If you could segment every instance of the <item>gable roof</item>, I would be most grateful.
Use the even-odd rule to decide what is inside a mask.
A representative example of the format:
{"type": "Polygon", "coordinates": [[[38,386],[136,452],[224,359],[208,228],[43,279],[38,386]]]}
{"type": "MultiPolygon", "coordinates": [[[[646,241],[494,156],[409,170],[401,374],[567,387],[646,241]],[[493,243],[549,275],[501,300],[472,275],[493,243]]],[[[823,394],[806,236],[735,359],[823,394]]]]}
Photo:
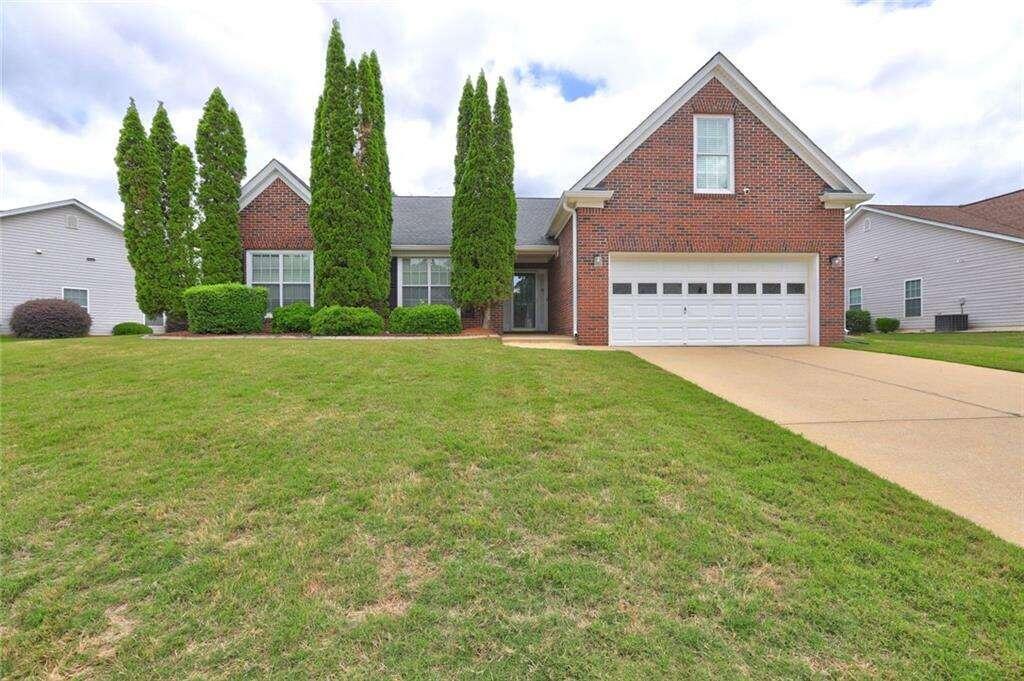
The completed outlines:
{"type": "Polygon", "coordinates": [[[756,88],[722,53],[718,52],[572,187],[570,191],[595,188],[605,177],[710,81],[716,79],[753,113],[836,192],[863,195],[862,201],[870,198],[861,187],[756,88]]]}
{"type": "Polygon", "coordinates": [[[12,217],[18,215],[26,214],[64,207],[74,207],[86,213],[101,222],[123,233],[123,227],[117,222],[75,198],[61,200],[0,211],[0,218],[12,217]]]}
{"type": "Polygon", "coordinates": [[[848,226],[863,211],[892,215],[938,226],[953,228],[1015,240],[1024,241],[1024,189],[1014,191],[967,204],[955,205],[914,205],[872,204],[859,207],[847,221],[848,226]]]}
{"type": "Polygon", "coordinates": [[[269,186],[277,179],[281,180],[308,204],[311,199],[311,191],[309,186],[300,178],[282,163],[276,159],[271,159],[263,168],[246,182],[241,188],[239,203],[239,210],[243,209],[247,206],[269,186]]]}
{"type": "MultiPolygon", "coordinates": [[[[435,246],[447,248],[451,242],[452,225],[451,220],[452,196],[401,196],[393,195],[392,200],[393,223],[392,230],[392,248],[423,246],[435,246]]],[[[517,218],[516,247],[543,246],[553,246],[553,242],[547,237],[548,219],[552,211],[560,200],[556,198],[517,197],[517,218]]],[[[311,198],[310,186],[278,160],[273,159],[243,185],[240,197],[240,210],[244,208],[277,179],[281,180],[309,205],[311,198]]]]}

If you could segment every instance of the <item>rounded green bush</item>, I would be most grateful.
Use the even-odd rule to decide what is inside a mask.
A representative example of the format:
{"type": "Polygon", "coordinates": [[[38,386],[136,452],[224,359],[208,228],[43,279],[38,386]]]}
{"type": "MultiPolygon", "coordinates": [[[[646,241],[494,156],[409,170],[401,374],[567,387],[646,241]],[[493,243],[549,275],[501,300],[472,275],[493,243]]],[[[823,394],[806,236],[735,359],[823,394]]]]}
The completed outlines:
{"type": "Polygon", "coordinates": [[[193,286],[183,291],[182,296],[189,324],[189,331],[193,333],[225,334],[242,333],[256,333],[262,330],[267,303],[267,290],[262,288],[250,287],[236,283],[193,286]]]}
{"type": "Polygon", "coordinates": [[[459,334],[462,329],[461,322],[458,311],[451,306],[438,304],[429,304],[410,307],[401,307],[394,309],[391,313],[389,321],[389,330],[396,334],[459,334]]]}
{"type": "Polygon", "coordinates": [[[848,332],[852,334],[867,333],[871,331],[872,325],[870,312],[866,310],[851,310],[846,310],[846,328],[848,332]]]}
{"type": "Polygon", "coordinates": [[[272,316],[271,330],[275,333],[309,333],[311,328],[311,319],[315,311],[308,303],[300,301],[275,309],[272,316]]]}
{"type": "Polygon", "coordinates": [[[381,316],[368,307],[352,307],[330,306],[321,309],[314,313],[311,319],[310,329],[313,335],[324,336],[367,335],[378,335],[382,333],[384,324],[381,316]]]}
{"type": "Polygon", "coordinates": [[[112,330],[112,335],[118,336],[123,335],[147,335],[153,333],[153,329],[142,323],[128,321],[116,324],[112,330]]]}
{"type": "Polygon", "coordinates": [[[880,317],[875,320],[875,326],[877,330],[882,333],[890,333],[898,330],[900,323],[898,319],[894,318],[890,318],[880,317]]]}

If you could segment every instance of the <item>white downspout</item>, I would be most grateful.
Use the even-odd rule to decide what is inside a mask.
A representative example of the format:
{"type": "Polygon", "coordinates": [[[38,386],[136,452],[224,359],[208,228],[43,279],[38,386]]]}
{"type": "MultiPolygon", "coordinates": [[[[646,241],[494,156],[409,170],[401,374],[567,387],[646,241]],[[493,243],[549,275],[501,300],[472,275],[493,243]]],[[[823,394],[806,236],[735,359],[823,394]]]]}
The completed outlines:
{"type": "Polygon", "coordinates": [[[573,242],[572,257],[572,312],[573,318],[572,331],[574,339],[578,337],[578,304],[577,283],[578,251],[577,228],[577,214],[575,206],[572,209],[572,238],[573,242]]]}

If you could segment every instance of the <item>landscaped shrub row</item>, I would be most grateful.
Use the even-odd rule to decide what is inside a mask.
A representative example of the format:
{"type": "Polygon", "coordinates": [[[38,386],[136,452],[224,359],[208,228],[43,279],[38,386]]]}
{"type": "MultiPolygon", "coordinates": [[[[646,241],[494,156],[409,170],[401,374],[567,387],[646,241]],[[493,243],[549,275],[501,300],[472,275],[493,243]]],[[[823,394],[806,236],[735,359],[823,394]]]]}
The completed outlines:
{"type": "Polygon", "coordinates": [[[116,336],[125,335],[144,335],[153,333],[153,329],[145,324],[136,322],[123,322],[113,326],[112,334],[116,336]]]}
{"type": "Polygon", "coordinates": [[[328,306],[317,311],[312,315],[310,328],[313,335],[326,336],[361,335],[377,335],[383,333],[384,323],[382,317],[373,310],[367,307],[354,307],[328,306]]]}
{"type": "Polygon", "coordinates": [[[237,283],[192,286],[183,292],[182,296],[189,323],[189,332],[196,333],[228,334],[237,333],[256,333],[262,329],[267,302],[267,291],[262,288],[250,287],[237,283]]]}
{"type": "Polygon", "coordinates": [[[15,336],[26,338],[68,338],[88,335],[92,320],[87,311],[76,303],[59,299],[36,299],[19,304],[12,312],[10,327],[15,336]]]}
{"type": "Polygon", "coordinates": [[[397,334],[457,334],[461,332],[461,323],[458,312],[450,306],[437,304],[429,304],[412,307],[401,307],[394,309],[391,313],[388,326],[391,332],[397,334]]]}

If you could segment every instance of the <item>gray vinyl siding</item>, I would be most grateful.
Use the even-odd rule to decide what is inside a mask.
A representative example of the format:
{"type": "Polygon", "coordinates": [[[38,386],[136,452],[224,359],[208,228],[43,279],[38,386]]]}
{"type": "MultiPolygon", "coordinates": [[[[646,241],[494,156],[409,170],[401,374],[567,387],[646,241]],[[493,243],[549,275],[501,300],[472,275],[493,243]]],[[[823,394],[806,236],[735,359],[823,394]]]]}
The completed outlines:
{"type": "Polygon", "coordinates": [[[1,218],[0,225],[0,332],[8,334],[11,313],[18,304],[30,299],[62,297],[62,287],[89,289],[89,312],[93,320],[91,334],[109,334],[115,324],[124,321],[144,321],[144,315],[137,307],[134,289],[134,273],[128,261],[122,233],[76,207],[66,206],[1,218]],[[66,217],[70,212],[78,216],[78,229],[71,229],[66,226],[66,217]]]}
{"type": "Polygon", "coordinates": [[[970,328],[1024,326],[1024,244],[911,221],[896,217],[863,212],[846,229],[845,275],[846,279],[846,304],[849,305],[849,288],[862,288],[862,308],[870,311],[873,317],[893,317],[900,320],[902,329],[930,330],[934,328],[934,315],[960,313],[960,298],[965,298],[963,311],[968,314],[970,328]],[[904,280],[921,278],[922,315],[916,318],[904,318],[904,280]]]}

